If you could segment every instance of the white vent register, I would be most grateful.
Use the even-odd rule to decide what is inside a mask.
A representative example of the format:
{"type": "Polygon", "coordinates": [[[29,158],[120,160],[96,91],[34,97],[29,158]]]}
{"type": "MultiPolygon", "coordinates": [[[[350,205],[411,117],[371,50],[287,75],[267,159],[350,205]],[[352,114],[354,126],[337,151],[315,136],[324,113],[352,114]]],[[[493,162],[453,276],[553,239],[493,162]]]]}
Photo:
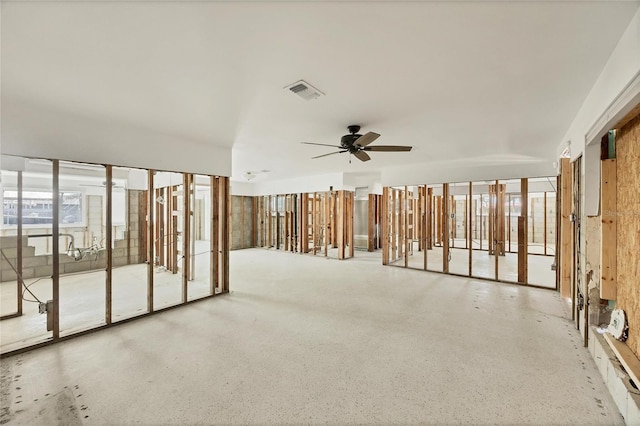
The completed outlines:
{"type": "Polygon", "coordinates": [[[324,95],[325,94],[308,83],[303,80],[300,80],[296,82],[285,87],[293,93],[308,101],[312,100],[324,95]]]}

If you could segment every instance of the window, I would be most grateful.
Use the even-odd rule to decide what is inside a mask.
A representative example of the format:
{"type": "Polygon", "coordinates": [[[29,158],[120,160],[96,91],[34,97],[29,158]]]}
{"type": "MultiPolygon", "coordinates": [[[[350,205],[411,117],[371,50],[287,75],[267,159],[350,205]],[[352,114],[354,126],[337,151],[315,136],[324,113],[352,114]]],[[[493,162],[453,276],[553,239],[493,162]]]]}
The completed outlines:
{"type": "MultiPolygon", "coordinates": [[[[22,210],[22,220],[24,225],[39,225],[52,224],[53,214],[53,204],[52,193],[49,191],[23,191],[22,210]]],[[[62,191],[60,194],[60,224],[83,224],[82,205],[83,196],[81,192],[73,191],[62,191]]],[[[8,190],[4,191],[3,206],[3,225],[17,225],[18,202],[17,191],[8,190]]]]}

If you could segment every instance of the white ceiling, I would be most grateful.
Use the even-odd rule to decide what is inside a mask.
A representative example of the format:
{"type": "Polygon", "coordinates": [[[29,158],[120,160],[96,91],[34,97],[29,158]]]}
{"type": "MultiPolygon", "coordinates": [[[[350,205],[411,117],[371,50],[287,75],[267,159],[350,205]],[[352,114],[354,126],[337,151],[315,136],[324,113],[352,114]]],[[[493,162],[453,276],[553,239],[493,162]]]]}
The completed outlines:
{"type": "MultiPolygon", "coordinates": [[[[271,170],[255,180],[341,172],[378,172],[386,166],[449,161],[456,165],[490,162],[554,161],[555,150],[638,6],[638,2],[425,2],[142,2],[3,2],[2,7],[2,102],[16,102],[53,108],[76,117],[98,117],[115,125],[132,125],[204,143],[233,148],[233,177],[242,180],[245,171],[271,170]],[[332,149],[302,145],[301,141],[337,144],[349,124],[361,124],[364,132],[371,130],[383,134],[376,144],[413,144],[413,153],[371,153],[372,161],[349,163],[345,154],[310,160],[332,149]],[[282,88],[302,78],[326,93],[323,98],[306,102],[282,88]]],[[[177,151],[174,155],[195,156],[199,153],[177,151]]]]}

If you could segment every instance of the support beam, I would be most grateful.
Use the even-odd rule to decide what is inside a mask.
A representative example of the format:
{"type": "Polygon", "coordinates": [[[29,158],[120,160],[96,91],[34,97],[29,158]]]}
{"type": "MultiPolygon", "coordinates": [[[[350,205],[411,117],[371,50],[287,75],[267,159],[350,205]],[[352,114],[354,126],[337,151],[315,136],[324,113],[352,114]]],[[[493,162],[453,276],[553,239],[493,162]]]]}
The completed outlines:
{"type": "Polygon", "coordinates": [[[218,272],[219,268],[219,258],[220,246],[219,242],[220,234],[219,230],[220,226],[220,217],[219,212],[220,208],[219,197],[219,178],[212,176],[210,178],[210,199],[211,203],[210,207],[211,211],[210,238],[210,294],[215,294],[219,284],[219,276],[218,272]]]}
{"type": "Polygon", "coordinates": [[[559,196],[561,205],[560,214],[560,246],[559,255],[560,283],[560,292],[562,297],[567,298],[571,297],[572,251],[572,224],[570,220],[570,216],[572,211],[572,168],[569,158],[561,158],[561,166],[560,183],[561,183],[559,196]]]}
{"type": "Polygon", "coordinates": [[[182,292],[182,303],[186,303],[188,299],[188,283],[190,275],[191,246],[190,242],[191,234],[190,230],[191,218],[191,208],[190,204],[191,198],[191,189],[192,175],[187,173],[183,174],[183,218],[182,241],[183,245],[182,250],[183,257],[182,292]]]}
{"type": "Polygon", "coordinates": [[[112,199],[113,188],[112,184],[113,180],[112,165],[106,165],[106,183],[105,187],[106,195],[106,231],[105,235],[106,243],[106,262],[105,305],[105,324],[111,324],[112,320],[112,277],[113,255],[112,217],[113,209],[113,197],[112,199]]]}
{"type": "Polygon", "coordinates": [[[17,299],[17,315],[20,316],[23,314],[23,301],[22,294],[24,283],[23,278],[23,247],[22,243],[23,237],[23,172],[18,170],[17,175],[17,234],[16,232],[17,240],[16,268],[17,274],[17,291],[16,295],[17,299]]]}
{"type": "Polygon", "coordinates": [[[467,226],[468,230],[467,236],[468,240],[468,274],[471,278],[472,274],[472,253],[473,251],[472,242],[473,244],[471,228],[472,224],[472,217],[473,211],[472,207],[473,195],[473,186],[472,182],[469,182],[469,204],[467,220],[468,222],[467,226]]]}
{"type": "Polygon", "coordinates": [[[382,265],[389,265],[389,249],[390,247],[389,240],[389,188],[388,187],[383,187],[383,193],[381,203],[381,235],[382,257],[382,265]]]}
{"type": "Polygon", "coordinates": [[[601,165],[601,219],[602,223],[601,232],[601,275],[600,298],[610,300],[616,300],[617,296],[617,286],[616,282],[617,270],[617,177],[616,158],[602,160],[601,165]]]}
{"type": "Polygon", "coordinates": [[[222,241],[221,247],[222,251],[222,293],[229,293],[229,252],[230,248],[229,241],[230,237],[229,230],[229,207],[230,201],[229,188],[230,186],[228,177],[221,177],[221,200],[223,211],[224,222],[221,229],[222,241]]]}
{"type": "Polygon", "coordinates": [[[450,220],[449,185],[448,183],[443,184],[443,185],[443,194],[441,198],[442,202],[442,212],[441,221],[442,225],[441,228],[443,232],[443,239],[442,243],[443,249],[443,273],[449,273],[449,252],[450,228],[449,224],[450,220]]]}
{"type": "MultiPolygon", "coordinates": [[[[59,290],[60,269],[59,262],[60,253],[59,248],[59,218],[60,202],[59,179],[59,160],[53,160],[52,205],[52,248],[53,254],[52,277],[52,333],[53,339],[56,340],[60,337],[59,304],[60,293],[59,290]]],[[[48,308],[51,305],[47,304],[48,308]]]]}
{"type": "Polygon", "coordinates": [[[528,178],[521,178],[521,189],[520,193],[521,199],[521,214],[518,220],[518,283],[528,284],[528,178]]]}
{"type": "Polygon", "coordinates": [[[154,213],[156,202],[154,186],[154,171],[150,169],[148,171],[148,220],[147,224],[148,238],[147,251],[148,249],[147,262],[147,312],[154,312],[154,273],[153,269],[154,265],[154,258],[155,240],[157,236],[154,232],[155,228],[154,213]]]}

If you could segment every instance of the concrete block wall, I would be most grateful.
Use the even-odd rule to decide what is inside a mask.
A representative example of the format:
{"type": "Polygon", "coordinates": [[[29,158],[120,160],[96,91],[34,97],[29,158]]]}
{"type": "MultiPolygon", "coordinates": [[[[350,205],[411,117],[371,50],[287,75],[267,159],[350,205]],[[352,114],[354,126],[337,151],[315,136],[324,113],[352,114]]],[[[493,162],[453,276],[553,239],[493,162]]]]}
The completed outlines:
{"type": "Polygon", "coordinates": [[[621,414],[624,418],[627,425],[640,425],[640,391],[633,386],[630,377],[626,372],[602,335],[598,334],[595,327],[590,328],[588,347],[591,355],[595,362],[600,374],[621,414]]]}
{"type": "MultiPolygon", "coordinates": [[[[35,246],[29,246],[27,237],[22,237],[23,267],[22,274],[24,279],[48,277],[52,274],[53,254],[36,254],[35,246]]],[[[65,274],[106,268],[106,250],[102,249],[94,253],[88,253],[83,260],[77,260],[65,254],[59,254],[60,274],[65,274]]],[[[115,240],[113,255],[113,266],[120,266],[135,262],[130,262],[126,240],[115,240]]],[[[13,266],[17,266],[17,238],[13,237],[0,237],[0,247],[13,266]]],[[[17,279],[15,272],[3,257],[0,263],[0,282],[13,281],[17,279]]],[[[138,254],[139,247],[132,247],[130,252],[138,254]]]]}

